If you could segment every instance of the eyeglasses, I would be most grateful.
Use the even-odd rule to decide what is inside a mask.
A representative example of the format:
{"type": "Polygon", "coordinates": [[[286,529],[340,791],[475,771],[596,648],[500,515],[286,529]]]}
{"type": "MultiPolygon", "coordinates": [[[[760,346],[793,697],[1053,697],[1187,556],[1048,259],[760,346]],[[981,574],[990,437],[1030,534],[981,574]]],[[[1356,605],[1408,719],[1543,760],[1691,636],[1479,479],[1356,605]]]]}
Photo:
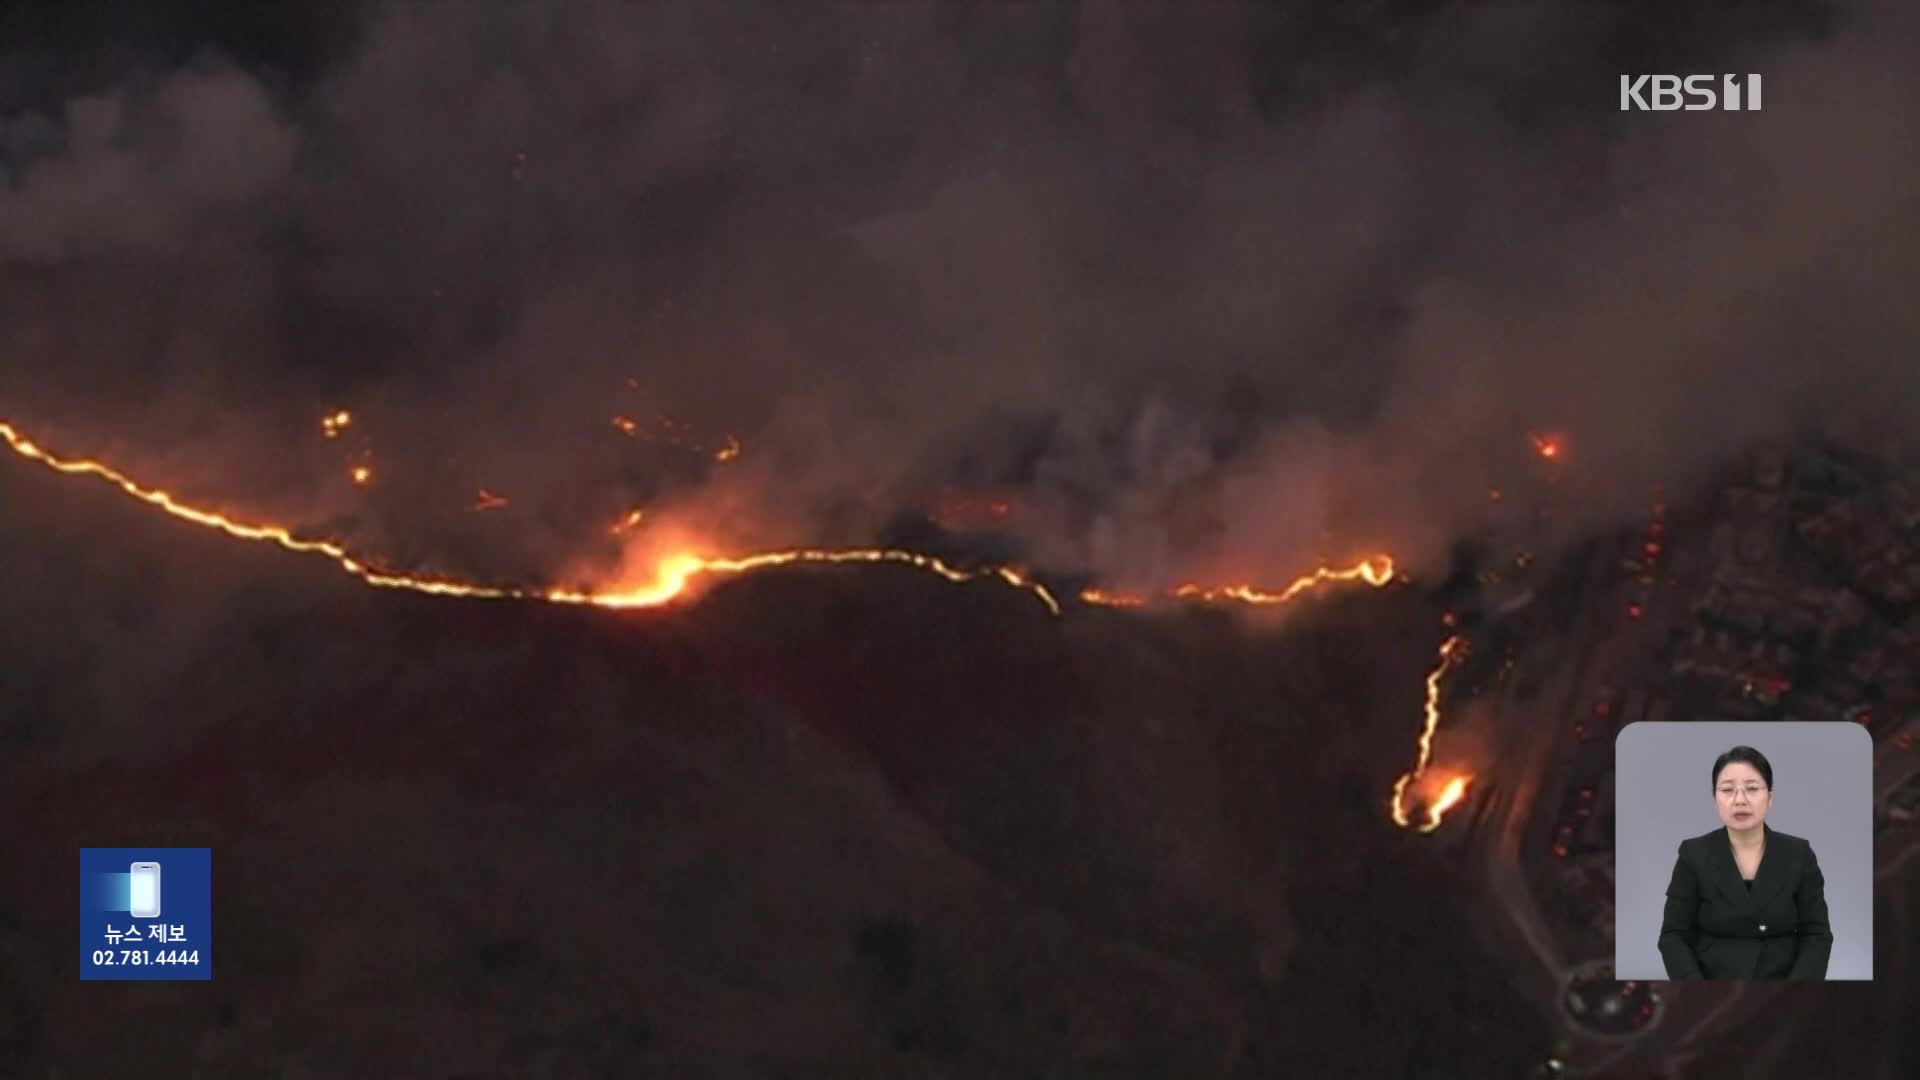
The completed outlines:
{"type": "MultiPolygon", "coordinates": [[[[1757,798],[1766,790],[1762,785],[1748,785],[1743,791],[1749,798],[1757,798]]],[[[1738,789],[1732,786],[1724,786],[1718,789],[1718,795],[1722,798],[1730,798],[1743,789],[1738,789]]]]}

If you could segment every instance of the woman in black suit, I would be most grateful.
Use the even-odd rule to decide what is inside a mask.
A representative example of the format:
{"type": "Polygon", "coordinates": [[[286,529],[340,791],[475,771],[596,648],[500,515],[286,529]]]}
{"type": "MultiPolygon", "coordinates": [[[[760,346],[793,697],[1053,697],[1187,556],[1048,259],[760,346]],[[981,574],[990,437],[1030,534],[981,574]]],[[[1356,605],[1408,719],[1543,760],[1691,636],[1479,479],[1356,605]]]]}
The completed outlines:
{"type": "Polygon", "coordinates": [[[1772,768],[1764,756],[1752,747],[1736,746],[1715,760],[1712,789],[1723,828],[1682,841],[1669,887],[1658,945],[1670,979],[1825,979],[1832,942],[1822,874],[1808,840],[1771,830],[1764,824],[1773,792],[1772,768]]]}

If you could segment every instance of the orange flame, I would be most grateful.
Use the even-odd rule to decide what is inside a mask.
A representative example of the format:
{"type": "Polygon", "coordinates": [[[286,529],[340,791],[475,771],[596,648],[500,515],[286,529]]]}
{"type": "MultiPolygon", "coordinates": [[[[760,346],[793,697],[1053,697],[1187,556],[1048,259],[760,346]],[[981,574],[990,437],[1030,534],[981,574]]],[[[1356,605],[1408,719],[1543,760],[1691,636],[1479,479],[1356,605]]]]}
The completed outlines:
{"type": "MultiPolygon", "coordinates": [[[[1344,568],[1322,566],[1297,578],[1279,591],[1267,591],[1252,585],[1203,586],[1195,583],[1182,584],[1170,590],[1167,595],[1172,600],[1206,603],[1235,602],[1259,606],[1284,604],[1315,587],[1331,583],[1362,581],[1374,587],[1382,587],[1395,580],[1395,563],[1389,555],[1378,555],[1344,568]]],[[[1090,605],[1123,608],[1138,608],[1148,606],[1150,600],[1145,596],[1090,587],[1082,590],[1078,599],[1090,605]]]]}
{"type": "Polygon", "coordinates": [[[95,461],[62,459],[43,449],[6,422],[0,420],[0,435],[14,452],[62,474],[92,476],[111,484],[127,495],[179,519],[244,540],[271,543],[294,552],[326,558],[370,586],[441,596],[486,599],[514,599],[618,609],[659,606],[685,594],[692,579],[699,575],[740,574],[765,568],[806,564],[896,564],[914,567],[959,584],[990,576],[1035,595],[1053,614],[1060,614],[1060,604],[1046,587],[1009,566],[964,571],[932,556],[896,548],[798,549],[762,553],[736,558],[713,558],[682,552],[659,560],[651,581],[605,593],[568,589],[532,589],[417,576],[376,568],[333,541],[298,538],[285,526],[247,522],[181,502],[167,491],[145,487],[110,466],[95,461]]]}
{"type": "MultiPolygon", "coordinates": [[[[1395,782],[1390,807],[1393,821],[1404,828],[1411,825],[1406,803],[1407,788],[1424,775],[1431,761],[1433,739],[1441,718],[1440,698],[1444,676],[1465,657],[1467,650],[1466,638],[1456,635],[1447,638],[1439,648],[1439,661],[1426,677],[1426,693],[1423,722],[1415,765],[1395,782]]],[[[1420,827],[1420,832],[1429,833],[1437,829],[1445,812],[1460,801],[1471,778],[1463,775],[1453,778],[1429,806],[1427,822],[1420,827]]]]}
{"type": "MultiPolygon", "coordinates": [[[[43,450],[8,424],[0,421],[0,434],[15,452],[65,474],[92,475],[173,516],[243,539],[273,543],[289,550],[326,557],[370,585],[439,595],[479,598],[543,599],[549,602],[623,608],[659,605],[684,592],[690,579],[701,574],[727,574],[793,564],[891,563],[912,566],[959,584],[989,575],[1033,594],[1055,615],[1062,613],[1059,602],[1047,588],[1011,566],[962,571],[933,556],[900,549],[874,548],[785,550],[728,559],[685,554],[664,558],[649,584],[604,594],[559,589],[539,590],[414,576],[374,568],[334,541],[298,538],[284,526],[246,522],[181,502],[163,490],[144,487],[113,468],[94,461],[61,459],[43,450]]],[[[1383,554],[1346,568],[1321,567],[1296,579],[1277,593],[1246,585],[1207,587],[1190,584],[1173,589],[1173,598],[1205,602],[1234,601],[1258,605],[1285,603],[1316,585],[1359,580],[1379,588],[1394,579],[1394,562],[1383,554]]],[[[1145,606],[1146,599],[1088,588],[1079,595],[1087,604],[1122,607],[1145,606]]],[[[620,534],[640,524],[645,510],[635,509],[612,527],[620,534]]],[[[354,466],[350,474],[357,485],[366,485],[373,479],[371,466],[354,466]]],[[[482,489],[480,508],[492,508],[498,498],[482,489]]],[[[624,431],[635,422],[620,416],[614,423],[624,431]]]]}
{"type": "Polygon", "coordinates": [[[1451,779],[1428,807],[1426,820],[1419,828],[1420,833],[1432,833],[1438,829],[1448,811],[1461,802],[1465,797],[1471,782],[1471,777],[1464,775],[1457,775],[1451,779]]]}
{"type": "Polygon", "coordinates": [[[559,589],[513,593],[561,604],[578,604],[617,609],[659,606],[683,594],[694,577],[702,575],[741,574],[768,568],[793,565],[901,564],[929,572],[957,584],[991,576],[1035,595],[1055,616],[1062,613],[1057,600],[1048,589],[1011,567],[993,567],[976,570],[961,570],[935,557],[901,549],[875,548],[827,549],[800,548],[754,554],[737,558],[709,558],[689,553],[675,554],[659,560],[650,581],[602,593],[559,589]]]}
{"type": "Polygon", "coordinates": [[[1381,554],[1345,568],[1321,567],[1296,579],[1279,592],[1268,592],[1250,585],[1239,585],[1207,587],[1196,584],[1184,584],[1175,588],[1172,594],[1175,598],[1205,602],[1228,600],[1257,605],[1285,604],[1306,591],[1320,585],[1335,582],[1363,581],[1373,587],[1383,587],[1394,579],[1395,565],[1391,557],[1381,554]]]}
{"type": "Polygon", "coordinates": [[[1137,595],[1111,592],[1089,586],[1081,591],[1079,598],[1085,604],[1121,608],[1134,608],[1145,607],[1148,602],[1145,598],[1137,595]]]}
{"type": "MultiPolygon", "coordinates": [[[[961,570],[933,556],[895,548],[795,549],[759,553],[735,558],[714,558],[683,551],[658,560],[648,581],[605,592],[555,588],[535,589],[412,575],[376,568],[333,540],[301,538],[282,525],[249,522],[185,503],[166,491],[143,486],[111,466],[92,460],[62,458],[48,452],[5,421],[0,421],[0,436],[15,453],[65,475],[92,476],[173,517],[242,540],[270,543],[292,552],[323,557],[371,587],[458,598],[519,600],[620,609],[661,606],[687,594],[693,579],[703,575],[738,574],[795,565],[895,564],[913,567],[959,584],[990,576],[1035,595],[1056,617],[1062,608],[1050,590],[1015,567],[1002,566],[961,570]]],[[[1285,602],[1320,584],[1360,580],[1379,588],[1394,580],[1394,562],[1384,554],[1345,568],[1322,567],[1300,577],[1277,593],[1245,585],[1218,587],[1182,586],[1171,592],[1175,599],[1273,604],[1285,602]]],[[[1465,653],[1465,639],[1454,635],[1440,646],[1440,662],[1427,677],[1425,717],[1415,766],[1395,784],[1392,811],[1396,824],[1410,825],[1404,799],[1406,789],[1426,771],[1440,716],[1439,701],[1442,678],[1465,653]]],[[[1423,833],[1437,829],[1447,811],[1464,799],[1471,777],[1454,776],[1429,806],[1423,833]]],[[[1145,598],[1087,588],[1079,594],[1084,603],[1120,607],[1145,606],[1145,598]]],[[[645,510],[635,508],[613,527],[618,533],[639,525],[645,510]]],[[[506,500],[481,489],[479,509],[505,504],[506,500]]],[[[363,464],[352,471],[357,484],[371,480],[371,469],[363,464]]]]}

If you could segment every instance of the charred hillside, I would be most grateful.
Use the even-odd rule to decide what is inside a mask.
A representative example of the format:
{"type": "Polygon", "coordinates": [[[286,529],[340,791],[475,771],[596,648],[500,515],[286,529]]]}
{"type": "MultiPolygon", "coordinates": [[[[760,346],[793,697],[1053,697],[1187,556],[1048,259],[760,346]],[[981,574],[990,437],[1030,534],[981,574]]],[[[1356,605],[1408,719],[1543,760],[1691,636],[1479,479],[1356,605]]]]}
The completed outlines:
{"type": "Polygon", "coordinates": [[[5,857],[16,875],[0,918],[10,957],[3,1061],[103,1074],[158,1061],[167,1071],[272,1069],[583,1073],[648,1067],[966,1075],[1139,1069],[1185,1075],[1303,1069],[1334,1059],[1407,1074],[1447,1057],[1486,1074],[1526,1052],[1471,1026],[1508,993],[1473,957],[1444,900],[1456,873],[1383,818],[1384,795],[1410,754],[1433,617],[1411,589],[1328,595],[1267,626],[1208,610],[1152,616],[1074,608],[1056,620],[1020,591],[889,568],[782,572],[730,581],[686,606],[624,614],[379,593],[318,562],[176,525],[110,494],[11,469],[0,475],[0,558],[25,569],[2,599],[5,857]],[[76,847],[135,841],[215,849],[217,976],[212,984],[146,984],[109,1034],[96,1024],[101,986],[74,979],[69,881],[76,847]],[[1413,956],[1427,977],[1391,978],[1413,956]],[[1388,1032],[1361,1017],[1401,1016],[1388,1032]]]}

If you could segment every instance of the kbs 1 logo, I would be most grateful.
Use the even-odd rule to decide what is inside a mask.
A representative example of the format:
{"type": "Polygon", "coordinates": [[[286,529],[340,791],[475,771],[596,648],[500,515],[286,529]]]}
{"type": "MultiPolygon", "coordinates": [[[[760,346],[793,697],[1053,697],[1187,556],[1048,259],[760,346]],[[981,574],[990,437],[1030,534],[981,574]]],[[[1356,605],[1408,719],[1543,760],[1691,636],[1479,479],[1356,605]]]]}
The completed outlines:
{"type": "Polygon", "coordinates": [[[1715,88],[1716,77],[1711,75],[1676,76],[1660,75],[1620,76],[1620,111],[1702,111],[1718,109],[1725,111],[1742,111],[1744,90],[1744,111],[1762,111],[1762,77],[1757,74],[1746,74],[1744,88],[1741,75],[1726,74],[1718,77],[1718,93],[1715,88]],[[1690,100],[1683,104],[1683,95],[1690,100]]]}

